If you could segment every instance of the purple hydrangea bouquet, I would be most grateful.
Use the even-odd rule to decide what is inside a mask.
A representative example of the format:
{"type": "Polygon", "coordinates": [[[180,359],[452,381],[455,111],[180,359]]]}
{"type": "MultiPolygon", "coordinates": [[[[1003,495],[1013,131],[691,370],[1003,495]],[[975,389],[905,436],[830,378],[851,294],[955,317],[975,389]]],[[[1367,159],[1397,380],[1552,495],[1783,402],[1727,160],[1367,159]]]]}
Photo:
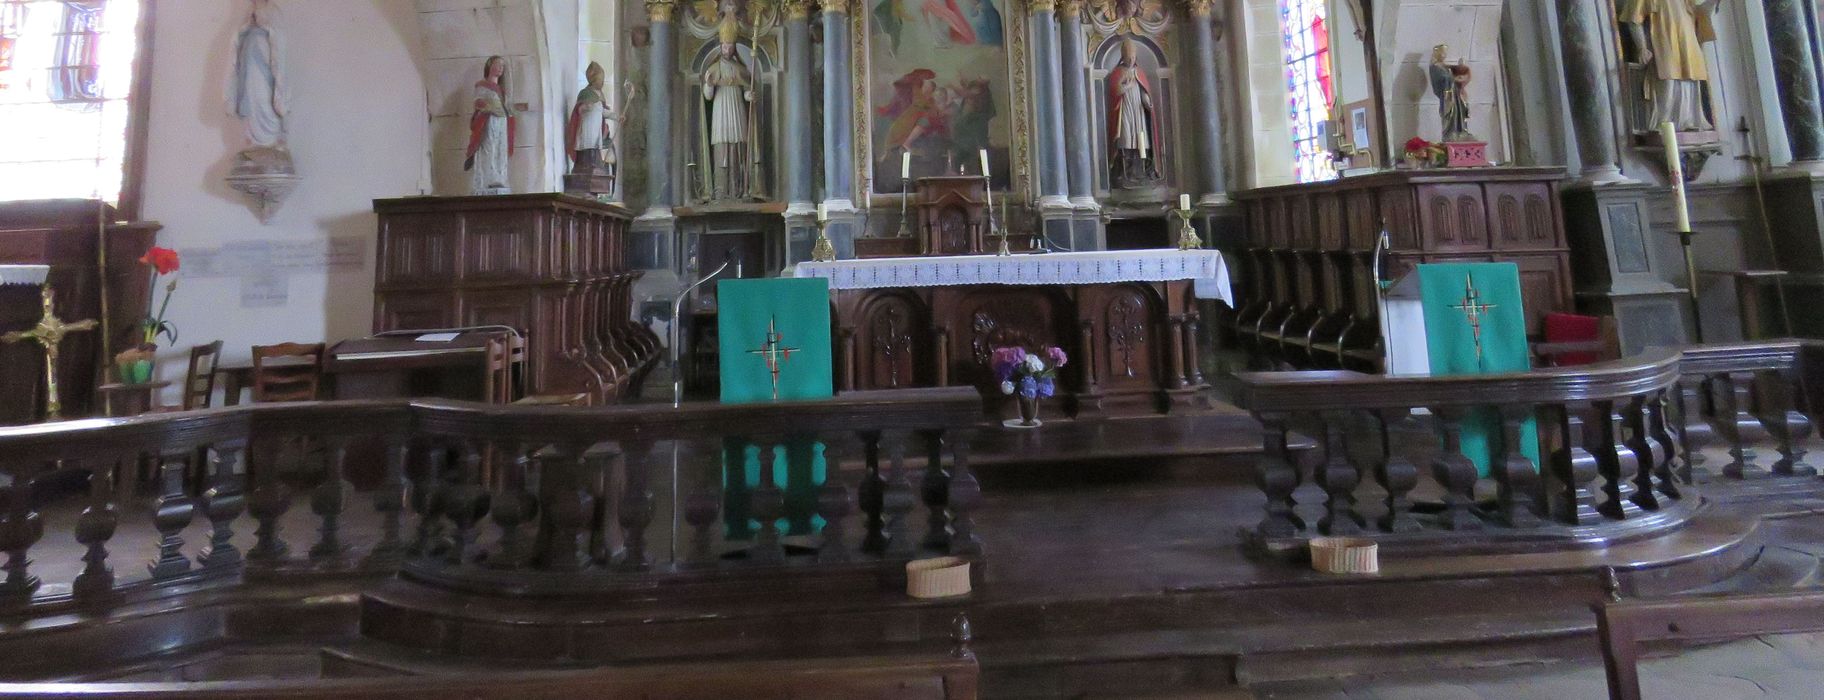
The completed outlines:
{"type": "MultiPolygon", "coordinates": [[[[1041,423],[1037,420],[1038,400],[1054,396],[1058,371],[1069,362],[1066,353],[1056,346],[1048,346],[1032,353],[1022,347],[1003,347],[993,350],[992,366],[1002,394],[1017,397],[1021,416],[1017,423],[1018,427],[1037,427],[1041,423]]],[[[1010,426],[1017,422],[1009,421],[1010,426]]]]}

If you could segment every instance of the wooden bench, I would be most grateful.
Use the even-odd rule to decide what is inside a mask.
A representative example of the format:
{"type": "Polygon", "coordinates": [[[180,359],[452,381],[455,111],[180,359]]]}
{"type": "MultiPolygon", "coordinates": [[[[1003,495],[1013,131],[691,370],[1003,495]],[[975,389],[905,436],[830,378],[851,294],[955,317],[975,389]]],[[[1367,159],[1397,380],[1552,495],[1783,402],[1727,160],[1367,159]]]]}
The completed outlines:
{"type": "Polygon", "coordinates": [[[1713,641],[1762,635],[1824,631],[1824,589],[1757,594],[1712,595],[1617,601],[1597,606],[1598,628],[1611,700],[1641,700],[1638,668],[1641,647],[1644,643],[1713,641]]]}

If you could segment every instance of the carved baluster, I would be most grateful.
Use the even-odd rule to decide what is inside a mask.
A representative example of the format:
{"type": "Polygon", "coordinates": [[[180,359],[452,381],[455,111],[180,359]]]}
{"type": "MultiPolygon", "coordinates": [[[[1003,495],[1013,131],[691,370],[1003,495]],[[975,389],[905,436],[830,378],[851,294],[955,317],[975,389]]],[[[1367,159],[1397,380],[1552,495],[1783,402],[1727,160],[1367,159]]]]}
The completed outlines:
{"type": "Polygon", "coordinates": [[[1266,497],[1265,515],[1256,528],[1257,535],[1264,538],[1284,538],[1298,536],[1305,528],[1305,523],[1295,512],[1293,494],[1300,482],[1300,469],[1292,460],[1288,444],[1286,414],[1256,414],[1256,418],[1263,426],[1263,453],[1256,470],[1257,484],[1266,497]]]}
{"type": "Polygon", "coordinates": [[[1707,462],[1709,458],[1702,452],[1714,436],[1714,429],[1707,413],[1713,410],[1713,404],[1704,397],[1705,381],[1690,382],[1682,379],[1675,387],[1675,394],[1672,406],[1677,412],[1672,424],[1677,426],[1677,436],[1683,458],[1676,471],[1681,482],[1687,484],[1696,484],[1695,470],[1707,462]]]}
{"type": "Polygon", "coordinates": [[[516,442],[508,443],[505,451],[500,493],[491,498],[489,516],[500,529],[499,550],[487,559],[487,565],[492,568],[513,569],[522,568],[530,559],[531,553],[524,540],[521,527],[537,515],[537,501],[526,489],[528,474],[537,446],[516,442]]]}
{"type": "Polygon", "coordinates": [[[1491,473],[1497,485],[1497,503],[1501,520],[1510,527],[1519,528],[1537,527],[1543,523],[1538,516],[1538,502],[1540,483],[1537,467],[1524,453],[1525,422],[1534,415],[1534,407],[1530,404],[1500,406],[1503,429],[1503,455],[1491,467],[1491,473]]]}
{"type": "Polygon", "coordinates": [[[1777,476],[1815,476],[1818,470],[1801,462],[1806,452],[1800,445],[1811,434],[1812,425],[1808,417],[1799,410],[1792,398],[1797,381],[1796,370],[1789,369],[1766,373],[1755,385],[1757,402],[1755,413],[1762,426],[1776,440],[1776,450],[1781,457],[1770,466],[1771,473],[1777,476]]]}
{"type": "Polygon", "coordinates": [[[905,469],[905,435],[898,433],[890,433],[886,436],[889,459],[889,470],[885,479],[881,508],[884,520],[885,552],[890,555],[908,555],[914,550],[914,541],[910,533],[910,515],[916,503],[917,498],[905,469]]]}
{"type": "Polygon", "coordinates": [[[845,543],[845,521],[854,510],[854,503],[847,485],[841,474],[839,461],[822,441],[814,439],[811,443],[813,466],[820,460],[824,465],[824,479],[817,492],[817,513],[824,521],[816,560],[822,562],[841,562],[850,560],[850,552],[845,543]]]}
{"type": "Polygon", "coordinates": [[[924,548],[941,551],[948,549],[949,535],[949,517],[947,511],[950,474],[944,469],[943,461],[945,441],[943,431],[922,431],[918,434],[926,443],[926,463],[921,483],[921,496],[927,511],[927,530],[922,542],[924,548]]]}
{"type": "Polygon", "coordinates": [[[276,451],[249,451],[249,473],[257,483],[248,500],[248,509],[256,522],[255,543],[245,556],[251,562],[276,563],[286,558],[291,550],[281,537],[279,521],[291,509],[293,493],[281,478],[276,451]],[[255,463],[251,460],[254,454],[273,454],[274,458],[269,462],[255,463]]]}
{"type": "Polygon", "coordinates": [[[1560,433],[1562,446],[1554,452],[1552,459],[1553,471],[1553,487],[1550,496],[1550,507],[1554,518],[1563,523],[1571,525],[1588,525],[1599,521],[1601,516],[1596,507],[1596,496],[1591,487],[1600,474],[1597,457],[1587,449],[1589,427],[1573,406],[1568,404],[1556,407],[1556,429],[1560,433]]]}
{"type": "Polygon", "coordinates": [[[1717,405],[1714,427],[1727,444],[1730,461],[1723,469],[1724,477],[1735,479],[1765,478],[1769,474],[1755,445],[1768,436],[1766,431],[1752,414],[1753,400],[1752,395],[1753,375],[1725,373],[1711,377],[1711,398],[1717,405]]]}
{"type": "Polygon", "coordinates": [[[540,485],[542,568],[555,571],[579,571],[590,562],[588,549],[587,532],[593,515],[595,500],[585,487],[583,476],[588,469],[588,443],[576,443],[563,446],[548,457],[540,460],[540,485]]]}
{"type": "MultiPolygon", "coordinates": [[[[714,565],[718,559],[714,550],[715,543],[722,533],[721,510],[724,497],[723,488],[724,450],[716,450],[702,464],[702,468],[691,471],[696,483],[685,500],[683,518],[692,528],[691,552],[689,558],[692,564],[714,565]]],[[[736,462],[736,473],[744,472],[744,465],[736,462]]]]}
{"type": "Polygon", "coordinates": [[[1648,402],[1648,430],[1650,440],[1654,443],[1656,454],[1660,456],[1655,464],[1655,482],[1662,496],[1676,501],[1684,496],[1680,486],[1679,465],[1685,463],[1688,456],[1681,454],[1682,446],[1671,416],[1672,393],[1675,389],[1656,392],[1648,402]]]}
{"type": "Polygon", "coordinates": [[[772,444],[762,441],[755,441],[759,448],[759,481],[750,497],[750,511],[758,526],[754,544],[750,552],[750,561],[758,563],[779,563],[784,561],[785,554],[777,521],[785,514],[785,495],[776,482],[776,476],[783,443],[772,444]]]}
{"type": "Polygon", "coordinates": [[[311,509],[320,519],[319,540],[309,551],[310,559],[317,561],[333,560],[340,557],[344,548],[340,539],[341,514],[345,511],[347,496],[352,488],[345,477],[346,460],[350,438],[343,436],[333,436],[327,439],[329,451],[324,480],[311,492],[311,509]]]}
{"type": "Polygon", "coordinates": [[[647,530],[655,515],[655,499],[651,487],[652,453],[653,443],[647,440],[629,440],[622,443],[625,484],[619,505],[618,522],[622,529],[624,548],[614,567],[622,571],[645,571],[651,564],[647,551],[647,530]]]}
{"type": "MultiPolygon", "coordinates": [[[[186,448],[171,448],[159,455],[160,494],[156,506],[154,525],[160,536],[157,557],[148,567],[153,579],[164,579],[184,574],[192,568],[191,560],[181,552],[185,540],[179,535],[193,520],[196,510],[195,502],[186,494],[184,479],[191,451],[186,448]]],[[[9,551],[8,584],[12,583],[11,551],[9,551]]],[[[24,568],[23,561],[24,552],[22,548],[19,552],[21,574],[24,568]]],[[[16,497],[25,498],[23,492],[16,497]]]]}
{"type": "Polygon", "coordinates": [[[244,450],[245,441],[231,441],[217,444],[214,448],[201,451],[208,457],[210,486],[202,495],[204,513],[211,524],[210,544],[197,561],[205,568],[217,569],[239,565],[243,559],[241,553],[232,543],[233,532],[232,523],[242,514],[245,504],[243,480],[235,468],[244,450]]]}
{"type": "Polygon", "coordinates": [[[1657,445],[1652,441],[1648,427],[1649,396],[1635,396],[1627,401],[1621,417],[1627,451],[1635,457],[1636,467],[1633,472],[1623,474],[1634,483],[1635,489],[1629,500],[1646,510],[1658,510],[1662,505],[1660,501],[1661,489],[1656,482],[1658,467],[1665,454],[1657,450],[1657,445]]]}
{"type": "Polygon", "coordinates": [[[393,436],[388,439],[386,446],[386,459],[382,482],[373,496],[373,505],[381,520],[381,538],[372,548],[365,562],[368,566],[376,568],[393,568],[404,552],[404,543],[401,537],[401,518],[406,496],[406,464],[410,455],[410,441],[402,436],[393,436]]]}
{"type": "Polygon", "coordinates": [[[1419,470],[1417,465],[1397,447],[1394,434],[1397,426],[1409,425],[1412,421],[1410,409],[1388,409],[1375,412],[1374,418],[1380,442],[1381,454],[1376,463],[1374,472],[1379,485],[1387,492],[1385,503],[1387,510],[1378,523],[1382,530],[1392,533],[1417,532],[1423,527],[1414,516],[1409,495],[1418,483],[1419,470]]]}
{"type": "Polygon", "coordinates": [[[1094,324],[1093,320],[1082,320],[1079,325],[1079,344],[1078,357],[1074,358],[1075,362],[1081,369],[1084,389],[1084,393],[1091,395],[1098,393],[1099,389],[1099,378],[1097,374],[1097,365],[1093,350],[1095,334],[1094,324]]]}
{"type": "Polygon", "coordinates": [[[949,545],[949,553],[955,555],[972,556],[981,554],[981,544],[974,532],[973,513],[980,504],[982,497],[981,486],[969,465],[970,447],[970,436],[966,431],[955,436],[951,442],[952,466],[948,500],[951,516],[952,530],[949,545]]]}
{"type": "Polygon", "coordinates": [[[880,553],[885,551],[887,543],[883,506],[885,483],[880,466],[881,431],[862,431],[860,435],[863,447],[864,471],[857,492],[860,507],[864,515],[864,532],[862,551],[870,553],[880,553]]]}
{"type": "MultiPolygon", "coordinates": [[[[114,476],[122,461],[117,456],[111,459],[95,461],[89,478],[90,500],[75,525],[75,539],[86,548],[82,560],[86,564],[72,583],[72,595],[79,602],[85,603],[112,598],[115,575],[106,562],[110,554],[106,546],[115,533],[119,522],[118,511],[113,502],[115,493],[114,476]]],[[[136,465],[139,457],[136,453],[127,463],[136,465]]]]}
{"type": "Polygon", "coordinates": [[[1624,519],[1628,516],[1627,507],[1636,490],[1632,479],[1639,467],[1638,459],[1628,447],[1622,444],[1614,401],[1605,400],[1593,402],[1587,444],[1596,458],[1599,477],[1598,487],[1603,496],[1596,509],[1603,515],[1612,519],[1624,519]]]}
{"type": "MultiPolygon", "coordinates": [[[[5,563],[0,566],[6,573],[4,581],[0,583],[0,599],[15,604],[23,604],[29,601],[40,585],[39,579],[30,573],[29,549],[43,536],[43,523],[39,513],[31,505],[32,479],[9,476],[4,487],[0,487],[0,525],[0,548],[7,556],[5,563]]],[[[178,474],[182,473],[180,464],[178,474]]]]}
{"type": "Polygon", "coordinates": [[[435,557],[439,548],[438,539],[448,500],[446,489],[446,478],[449,450],[447,445],[436,444],[426,451],[424,472],[414,483],[409,500],[418,520],[410,552],[416,556],[435,557]]]}
{"type": "Polygon", "coordinates": [[[455,479],[442,490],[445,496],[443,514],[450,520],[452,527],[451,537],[445,559],[448,564],[463,565],[473,562],[477,525],[488,511],[489,493],[481,483],[481,469],[484,451],[488,447],[467,441],[461,448],[462,453],[455,479]]]}
{"type": "Polygon", "coordinates": [[[1347,412],[1336,411],[1319,415],[1324,437],[1323,462],[1317,467],[1314,480],[1326,493],[1326,511],[1318,523],[1318,529],[1323,534],[1340,536],[1361,534],[1366,523],[1358,511],[1354,491],[1360,480],[1360,475],[1349,459],[1347,445],[1347,412]]]}
{"type": "Polygon", "coordinates": [[[1441,449],[1432,459],[1431,467],[1433,477],[1443,489],[1444,510],[1439,516],[1445,527],[1452,530],[1468,530],[1481,529],[1483,524],[1472,512],[1474,487],[1478,477],[1477,469],[1472,461],[1462,453],[1462,422],[1468,413],[1466,408],[1439,408],[1432,411],[1437,420],[1442,437],[1441,449]]]}

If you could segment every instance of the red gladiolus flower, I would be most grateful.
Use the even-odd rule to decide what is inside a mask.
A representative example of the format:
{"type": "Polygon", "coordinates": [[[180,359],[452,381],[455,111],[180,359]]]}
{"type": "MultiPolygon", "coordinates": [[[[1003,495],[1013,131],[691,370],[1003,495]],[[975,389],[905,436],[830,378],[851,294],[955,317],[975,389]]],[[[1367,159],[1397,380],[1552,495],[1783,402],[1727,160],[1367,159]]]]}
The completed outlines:
{"type": "Polygon", "coordinates": [[[180,268],[180,261],[178,253],[170,248],[154,247],[149,250],[147,254],[139,259],[140,263],[153,267],[159,275],[169,274],[176,271],[180,268]]]}

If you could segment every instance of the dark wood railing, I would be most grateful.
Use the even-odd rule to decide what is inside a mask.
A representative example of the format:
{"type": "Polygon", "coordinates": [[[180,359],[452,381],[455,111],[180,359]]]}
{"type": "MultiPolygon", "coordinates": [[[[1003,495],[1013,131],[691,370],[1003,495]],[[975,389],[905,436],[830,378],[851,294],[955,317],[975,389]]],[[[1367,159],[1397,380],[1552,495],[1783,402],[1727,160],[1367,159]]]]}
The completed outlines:
{"type": "Polygon", "coordinates": [[[124,419],[90,420],[0,430],[0,609],[103,605],[180,583],[256,579],[302,572],[368,574],[396,572],[470,589],[519,594],[571,591],[577,586],[649,585],[662,577],[787,569],[814,573],[836,565],[888,573],[920,553],[980,554],[972,517],[981,490],[968,465],[968,430],[982,418],[979,395],[970,388],[860,393],[788,405],[575,408],[494,406],[443,402],[339,402],[260,405],[124,419]],[[122,556],[144,555],[146,568],[116,575],[122,556]],[[44,584],[43,570],[74,572],[44,584]],[[134,531],[151,542],[122,540],[134,531]],[[567,576],[587,569],[602,575],[567,576]]]}
{"type": "Polygon", "coordinates": [[[1265,429],[1258,483],[1267,500],[1264,516],[1253,529],[1254,542],[1270,551],[1295,552],[1310,534],[1370,536],[1393,546],[1497,548],[1551,542],[1601,544],[1678,526],[1696,508],[1694,463],[1714,441],[1731,456],[1719,469],[1725,478],[1816,474],[1803,461],[1802,441],[1811,431],[1805,376],[1820,369],[1803,359],[1822,348],[1797,341],[1650,351],[1634,358],[1597,365],[1507,374],[1443,377],[1385,377],[1344,371],[1242,374],[1237,402],[1254,413],[1265,429]],[[1476,410],[1499,414],[1501,450],[1483,477],[1459,449],[1466,422],[1476,410]],[[1287,449],[1291,432],[1309,432],[1320,446],[1311,465],[1287,449]],[[1520,445],[1528,421],[1536,421],[1540,459],[1536,463],[1520,445]],[[1301,501],[1296,493],[1307,480],[1324,492],[1320,503],[1301,501]],[[1756,447],[1773,445],[1777,458],[1756,447]]]}

